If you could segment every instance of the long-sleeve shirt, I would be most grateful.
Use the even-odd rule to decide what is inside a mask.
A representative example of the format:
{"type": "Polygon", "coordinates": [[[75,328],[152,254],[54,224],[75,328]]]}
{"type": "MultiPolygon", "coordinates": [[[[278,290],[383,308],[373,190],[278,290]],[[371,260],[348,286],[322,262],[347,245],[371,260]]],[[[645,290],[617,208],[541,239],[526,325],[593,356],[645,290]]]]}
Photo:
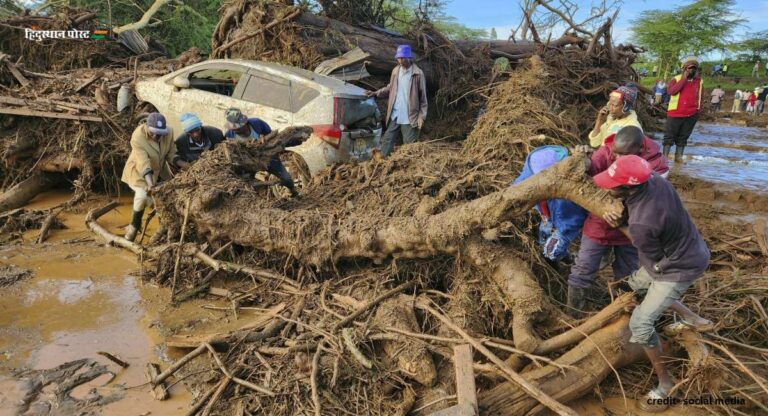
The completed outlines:
{"type": "Polygon", "coordinates": [[[633,244],[638,250],[640,264],[656,281],[686,282],[695,280],[703,274],[708,267],[710,256],[710,251],[675,190],[667,180],[654,174],[641,191],[627,198],[625,202],[628,210],[628,228],[633,244]]]}
{"type": "MultiPolygon", "coordinates": [[[[631,245],[630,241],[620,230],[609,225],[605,220],[600,217],[590,213],[584,223],[583,234],[599,244],[604,245],[631,245]]],[[[660,147],[657,143],[646,136],[639,156],[646,160],[650,165],[654,172],[660,175],[667,175],[669,170],[669,165],[667,160],[662,153],[660,147]]],[[[587,173],[592,177],[608,169],[615,159],[612,150],[615,134],[606,139],[604,146],[603,146],[592,154],[590,167],[587,173]]]]}
{"type": "Polygon", "coordinates": [[[136,128],[132,134],[130,143],[131,147],[131,152],[124,168],[121,180],[131,186],[137,188],[147,188],[148,186],[144,177],[151,173],[156,184],[160,177],[168,178],[170,173],[165,164],[175,165],[179,158],[176,153],[176,149],[173,137],[173,130],[169,128],[169,133],[156,141],[148,136],[145,123],[136,128]]]}
{"type": "MultiPolygon", "coordinates": [[[[419,119],[425,120],[427,115],[428,106],[425,77],[423,72],[417,65],[411,64],[412,72],[407,98],[407,113],[411,126],[416,127],[419,119]]],[[[385,120],[387,125],[392,118],[399,82],[400,70],[401,66],[397,65],[393,70],[391,75],[389,84],[374,93],[376,97],[383,97],[388,96],[387,113],[385,120]]]]}
{"type": "Polygon", "coordinates": [[[640,123],[634,110],[631,110],[625,117],[618,119],[609,114],[606,120],[601,126],[600,130],[597,132],[590,132],[589,135],[590,145],[594,148],[600,147],[604,142],[607,137],[618,132],[622,128],[628,126],[636,126],[642,130],[640,123]]]}
{"type": "MultiPolygon", "coordinates": [[[[542,217],[542,225],[546,222],[550,223],[553,229],[557,230],[564,239],[563,243],[566,247],[581,234],[582,227],[588,212],[583,208],[577,204],[571,201],[563,199],[551,199],[541,202],[535,207],[542,217]]],[[[540,151],[560,146],[543,146],[532,151],[526,159],[522,172],[515,180],[512,185],[517,184],[534,175],[533,170],[530,165],[531,156],[535,151],[540,151]]],[[[567,149],[562,149],[567,155],[567,149]]]]}
{"type": "Polygon", "coordinates": [[[693,79],[688,79],[681,76],[679,80],[673,78],[668,84],[668,93],[672,98],[669,105],[667,116],[675,118],[690,117],[698,113],[701,108],[701,98],[702,78],[697,76],[693,79]]]}
{"type": "Polygon", "coordinates": [[[187,162],[194,162],[198,160],[203,152],[214,149],[216,145],[224,141],[224,137],[222,131],[217,128],[209,126],[202,126],[201,138],[202,142],[200,144],[196,143],[185,133],[179,136],[175,141],[178,156],[183,160],[187,162]]]}

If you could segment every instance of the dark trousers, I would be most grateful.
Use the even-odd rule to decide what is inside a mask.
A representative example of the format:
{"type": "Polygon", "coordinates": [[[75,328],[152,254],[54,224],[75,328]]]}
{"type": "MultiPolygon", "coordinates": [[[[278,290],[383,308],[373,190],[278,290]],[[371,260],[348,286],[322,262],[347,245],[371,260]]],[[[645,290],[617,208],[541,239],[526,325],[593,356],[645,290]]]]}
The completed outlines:
{"type": "Polygon", "coordinates": [[[394,120],[390,120],[386,130],[381,140],[381,152],[384,157],[388,157],[391,152],[393,151],[395,142],[402,131],[402,138],[403,144],[409,144],[418,141],[420,130],[408,124],[397,124],[394,120]]]}
{"type": "Polygon", "coordinates": [[[286,169],[282,163],[278,156],[274,156],[270,161],[268,166],[267,171],[277,177],[282,185],[290,189],[294,189],[294,183],[292,178],[290,174],[286,169]]]}
{"type": "Polygon", "coordinates": [[[614,252],[614,261],[612,265],[615,279],[621,279],[633,273],[638,267],[638,253],[636,248],[631,245],[603,245],[582,235],[580,248],[568,279],[569,286],[580,288],[587,288],[594,282],[596,274],[599,270],[602,258],[607,255],[612,251],[614,252]]]}
{"type": "Polygon", "coordinates": [[[677,146],[686,146],[688,140],[698,120],[698,114],[688,117],[668,117],[667,116],[663,141],[663,145],[668,146],[676,145],[677,146]]]}

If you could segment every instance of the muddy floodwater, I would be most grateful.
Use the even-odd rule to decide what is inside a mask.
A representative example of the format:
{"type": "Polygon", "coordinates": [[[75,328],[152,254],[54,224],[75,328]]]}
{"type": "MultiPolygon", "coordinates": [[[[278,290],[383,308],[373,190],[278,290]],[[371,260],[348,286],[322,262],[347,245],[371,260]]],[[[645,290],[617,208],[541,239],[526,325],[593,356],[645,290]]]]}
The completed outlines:
{"type": "MultiPolygon", "coordinates": [[[[686,151],[686,159],[685,164],[673,168],[675,172],[714,183],[718,186],[741,187],[751,191],[768,193],[768,130],[761,128],[755,128],[718,124],[698,123],[690,138],[686,151]]],[[[660,139],[662,135],[656,135],[660,139]]]]}
{"type": "MultiPolygon", "coordinates": [[[[163,402],[153,400],[146,386],[131,388],[145,383],[144,370],[148,362],[160,362],[165,356],[160,335],[154,328],[159,306],[164,300],[164,290],[144,285],[133,274],[140,268],[133,254],[85,240],[93,237],[83,226],[84,213],[62,216],[67,229],[54,231],[49,242],[43,245],[29,243],[0,247],[0,265],[11,264],[33,271],[31,278],[4,289],[0,302],[0,415],[15,415],[15,405],[22,397],[22,386],[11,377],[12,371],[19,368],[48,369],[76,359],[91,358],[105,364],[117,376],[106,386],[102,386],[108,379],[100,378],[75,390],[72,395],[84,394],[91,389],[112,389],[116,386],[129,387],[121,394],[125,397],[95,412],[104,415],[184,415],[191,397],[179,384],[171,389],[171,399],[163,402]],[[100,351],[116,354],[131,365],[124,369],[99,355],[100,351]]],[[[126,223],[129,209],[125,204],[105,217],[101,223],[114,229],[126,223]]],[[[53,193],[44,195],[33,202],[33,208],[44,208],[69,199],[68,193],[53,193]]],[[[31,232],[27,239],[32,240],[37,232],[31,232]]]]}

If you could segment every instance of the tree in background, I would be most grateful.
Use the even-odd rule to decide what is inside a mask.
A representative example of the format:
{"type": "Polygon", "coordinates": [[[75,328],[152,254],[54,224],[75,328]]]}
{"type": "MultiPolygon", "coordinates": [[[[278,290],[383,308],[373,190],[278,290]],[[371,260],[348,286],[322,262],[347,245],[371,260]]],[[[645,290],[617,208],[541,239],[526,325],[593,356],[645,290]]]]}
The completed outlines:
{"type": "Polygon", "coordinates": [[[740,53],[740,58],[746,61],[752,62],[755,60],[768,55],[768,30],[766,31],[759,32],[751,36],[736,43],[731,47],[732,51],[740,53]]]}
{"type": "Polygon", "coordinates": [[[519,0],[519,6],[523,13],[521,20],[517,27],[512,30],[510,37],[513,39],[532,40],[534,28],[541,39],[545,39],[551,36],[558,36],[557,30],[563,32],[573,31],[578,32],[581,36],[592,37],[599,26],[604,23],[603,18],[609,16],[615,19],[623,0],[594,0],[589,3],[569,0],[519,0]]]}
{"type": "Polygon", "coordinates": [[[495,28],[491,28],[490,34],[489,36],[490,40],[497,40],[498,38],[497,33],[495,28]]]}
{"type": "Polygon", "coordinates": [[[688,5],[679,7],[671,11],[661,10],[647,10],[641,13],[636,19],[632,20],[631,30],[635,41],[657,59],[663,72],[677,65],[683,54],[690,53],[699,56],[714,51],[726,51],[731,42],[733,30],[745,21],[737,17],[733,9],[734,0],[700,0],[688,5]]]}
{"type": "Polygon", "coordinates": [[[141,34],[151,40],[155,40],[162,44],[171,56],[175,55],[193,46],[200,48],[204,52],[210,52],[210,41],[212,32],[218,20],[218,10],[224,0],[187,0],[183,1],[155,0],[44,0],[38,1],[0,0],[0,13],[18,14],[20,9],[28,9],[34,14],[54,14],[66,8],[80,8],[97,12],[99,21],[114,28],[135,23],[141,34]]]}

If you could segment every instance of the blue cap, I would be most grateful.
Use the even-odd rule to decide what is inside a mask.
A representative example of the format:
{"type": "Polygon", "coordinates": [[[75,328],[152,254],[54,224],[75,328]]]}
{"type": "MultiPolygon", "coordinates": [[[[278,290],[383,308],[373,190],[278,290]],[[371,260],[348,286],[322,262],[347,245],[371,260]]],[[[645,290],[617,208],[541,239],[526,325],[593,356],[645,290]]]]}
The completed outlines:
{"type": "Polygon", "coordinates": [[[150,113],[146,121],[148,130],[151,134],[162,135],[167,135],[169,132],[166,121],[165,117],[161,114],[157,112],[152,112],[154,113],[150,113]]]}
{"type": "Polygon", "coordinates": [[[411,47],[410,45],[398,45],[396,53],[395,58],[413,58],[411,47]]]}
{"type": "Polygon", "coordinates": [[[188,133],[193,130],[202,127],[202,123],[200,119],[193,113],[188,112],[181,115],[180,118],[181,125],[183,129],[184,133],[188,133]]]}

